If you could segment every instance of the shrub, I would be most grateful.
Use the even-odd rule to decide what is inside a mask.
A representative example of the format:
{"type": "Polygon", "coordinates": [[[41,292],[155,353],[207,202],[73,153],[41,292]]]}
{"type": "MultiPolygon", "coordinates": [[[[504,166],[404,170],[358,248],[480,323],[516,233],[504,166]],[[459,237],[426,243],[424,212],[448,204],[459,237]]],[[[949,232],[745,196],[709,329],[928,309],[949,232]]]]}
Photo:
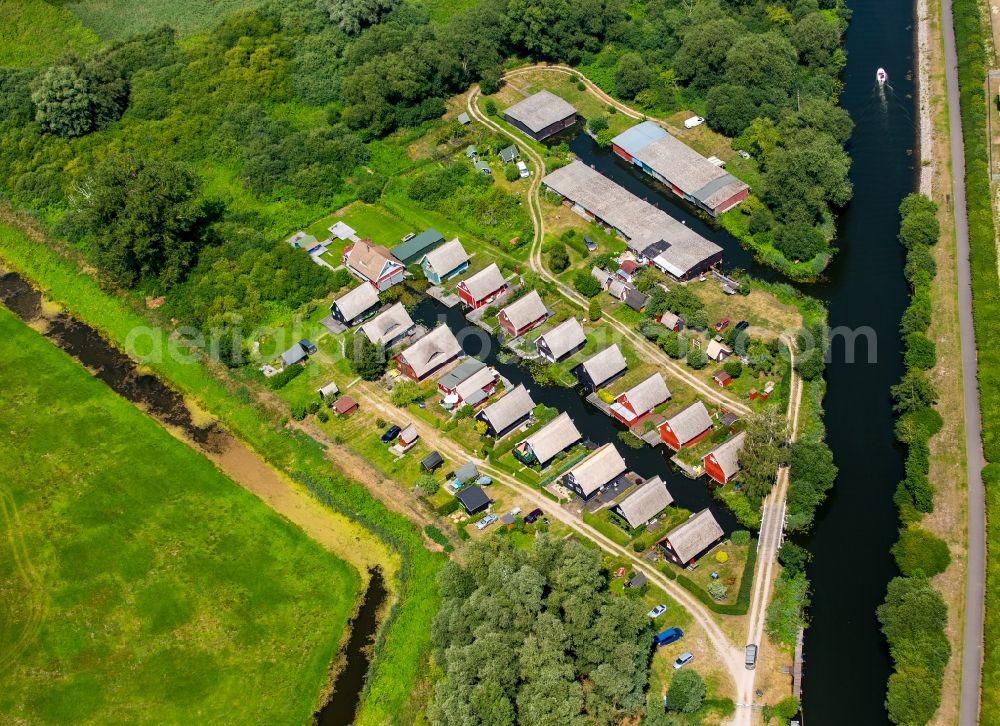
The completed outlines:
{"type": "Polygon", "coordinates": [[[646,444],[638,437],[626,430],[627,431],[618,431],[618,439],[627,447],[635,449],[642,449],[646,444]]]}
{"type": "Polygon", "coordinates": [[[734,546],[745,546],[749,544],[751,539],[751,533],[746,530],[736,530],[731,534],[730,540],[734,546]]]}
{"type": "Polygon", "coordinates": [[[497,115],[497,106],[496,102],[492,99],[486,99],[484,105],[484,109],[487,114],[493,116],[497,115]]]}
{"type": "Polygon", "coordinates": [[[900,226],[899,239],[905,247],[910,248],[920,245],[933,246],[937,241],[940,234],[939,224],[935,215],[925,210],[917,210],[903,218],[900,226]]]}
{"type": "Polygon", "coordinates": [[[515,164],[506,164],[504,170],[504,175],[505,179],[509,182],[514,182],[518,180],[520,176],[518,168],[515,164]]]}
{"type": "Polygon", "coordinates": [[[907,367],[928,370],[936,366],[936,345],[925,333],[915,332],[910,334],[905,338],[906,348],[904,359],[907,367]]]}
{"type": "Polygon", "coordinates": [[[694,369],[699,370],[705,368],[708,362],[707,354],[701,348],[692,348],[688,353],[686,359],[687,365],[694,369]]]}
{"type": "Polygon", "coordinates": [[[602,115],[593,117],[589,120],[588,125],[589,130],[596,135],[598,133],[608,128],[609,126],[607,117],[602,115]]]}
{"type": "Polygon", "coordinates": [[[575,290],[585,297],[589,298],[593,298],[601,292],[601,284],[592,276],[588,270],[580,270],[574,277],[573,283],[575,290]]]}
{"type": "Polygon", "coordinates": [[[300,365],[293,365],[286,367],[273,376],[265,379],[265,386],[271,390],[277,390],[282,388],[299,375],[305,371],[305,367],[300,365]]]}
{"type": "Polygon", "coordinates": [[[610,404],[614,402],[615,398],[611,393],[604,389],[599,389],[597,392],[599,399],[606,404],[610,404]]]}
{"type": "Polygon", "coordinates": [[[922,576],[931,577],[944,571],[950,565],[950,553],[947,545],[944,541],[928,531],[918,527],[909,527],[902,530],[899,539],[891,549],[901,572],[906,576],[922,576]]]}
{"type": "Polygon", "coordinates": [[[432,496],[439,490],[440,486],[439,482],[431,475],[427,473],[423,473],[417,478],[415,485],[423,496],[428,497],[432,496]]]}
{"type": "Polygon", "coordinates": [[[290,405],[290,413],[292,418],[297,421],[302,421],[306,416],[306,405],[299,403],[294,403],[290,405]]]}
{"type": "Polygon", "coordinates": [[[330,417],[328,412],[322,407],[317,413],[317,417],[320,422],[324,423],[328,422],[330,417]]]}
{"type": "Polygon", "coordinates": [[[680,359],[683,355],[684,346],[680,337],[675,331],[669,331],[659,338],[658,342],[663,351],[670,357],[674,359],[680,359]]]}
{"type": "Polygon", "coordinates": [[[670,710],[685,713],[693,713],[701,707],[704,700],[706,689],[704,681],[698,673],[691,669],[677,671],[671,680],[667,695],[667,705],[670,710]]]}
{"type": "Polygon", "coordinates": [[[570,261],[567,248],[564,244],[559,243],[552,245],[549,251],[549,266],[552,271],[557,274],[563,272],[569,267],[570,261]]]}
{"type": "Polygon", "coordinates": [[[588,316],[591,321],[598,321],[602,316],[602,307],[598,298],[593,298],[590,302],[588,312],[588,316]]]}
{"type": "Polygon", "coordinates": [[[412,381],[405,380],[397,382],[394,386],[390,395],[390,400],[393,405],[402,408],[423,400],[428,396],[428,392],[412,381]]]}
{"type": "Polygon", "coordinates": [[[723,550],[719,550],[714,556],[714,558],[718,563],[722,564],[728,561],[729,557],[728,553],[723,550]]]}
{"type": "Polygon", "coordinates": [[[743,366],[741,361],[735,357],[731,357],[725,361],[723,368],[728,375],[735,379],[740,377],[743,371],[743,366]]]}
{"type": "Polygon", "coordinates": [[[613,139],[615,135],[614,132],[609,129],[604,129],[596,134],[596,143],[603,148],[610,147],[613,139]]]}

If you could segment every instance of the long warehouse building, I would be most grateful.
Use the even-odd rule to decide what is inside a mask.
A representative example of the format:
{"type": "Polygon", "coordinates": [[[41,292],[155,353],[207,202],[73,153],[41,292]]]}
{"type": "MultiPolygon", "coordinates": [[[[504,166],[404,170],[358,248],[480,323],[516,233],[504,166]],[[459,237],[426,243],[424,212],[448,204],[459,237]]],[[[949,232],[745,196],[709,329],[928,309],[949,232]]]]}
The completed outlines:
{"type": "Polygon", "coordinates": [[[627,130],[612,140],[613,151],[671,189],[677,195],[716,216],[734,207],[746,199],[749,193],[749,186],[712,162],[652,121],[645,121],[627,130]]]}
{"type": "Polygon", "coordinates": [[[543,182],[548,189],[557,194],[577,212],[595,219],[612,228],[628,242],[629,247],[642,257],[676,279],[685,280],[695,277],[721,263],[724,254],[721,248],[651,204],[641,199],[577,159],[543,178],[543,182]]]}

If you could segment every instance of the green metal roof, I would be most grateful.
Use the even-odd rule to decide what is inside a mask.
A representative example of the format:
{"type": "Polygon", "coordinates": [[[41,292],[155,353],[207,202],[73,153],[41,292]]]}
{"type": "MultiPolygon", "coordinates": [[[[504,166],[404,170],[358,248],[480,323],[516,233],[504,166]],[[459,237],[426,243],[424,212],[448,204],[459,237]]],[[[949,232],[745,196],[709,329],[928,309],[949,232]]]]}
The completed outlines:
{"type": "Polygon", "coordinates": [[[444,238],[436,229],[430,228],[390,250],[394,257],[405,265],[415,262],[423,254],[444,242],[444,238]]]}

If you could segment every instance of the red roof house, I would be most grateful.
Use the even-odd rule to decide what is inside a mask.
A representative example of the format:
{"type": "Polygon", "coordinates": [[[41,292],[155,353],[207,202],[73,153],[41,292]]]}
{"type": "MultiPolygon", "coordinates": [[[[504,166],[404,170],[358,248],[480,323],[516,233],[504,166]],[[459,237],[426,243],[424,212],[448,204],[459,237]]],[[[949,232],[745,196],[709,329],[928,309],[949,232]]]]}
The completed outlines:
{"type": "Polygon", "coordinates": [[[539,294],[535,289],[531,291],[501,310],[497,317],[499,323],[504,332],[513,337],[518,337],[540,324],[546,319],[548,312],[539,294]]]}
{"type": "Polygon", "coordinates": [[[697,401],[659,425],[660,438],[672,449],[676,451],[696,443],[712,432],[712,419],[702,401],[697,401]]]}
{"type": "Polygon", "coordinates": [[[705,471],[716,482],[723,485],[729,482],[740,471],[739,454],[745,439],[745,432],[741,432],[720,445],[703,457],[703,463],[705,471]]]}
{"type": "Polygon", "coordinates": [[[459,283],[456,291],[458,296],[466,307],[471,310],[479,309],[493,302],[496,298],[507,290],[507,286],[505,278],[495,263],[494,263],[459,283]]]}
{"type": "Polygon", "coordinates": [[[626,425],[631,426],[657,406],[669,399],[671,395],[660,373],[656,373],[649,377],[618,396],[610,407],[610,411],[612,416],[626,425]]]}

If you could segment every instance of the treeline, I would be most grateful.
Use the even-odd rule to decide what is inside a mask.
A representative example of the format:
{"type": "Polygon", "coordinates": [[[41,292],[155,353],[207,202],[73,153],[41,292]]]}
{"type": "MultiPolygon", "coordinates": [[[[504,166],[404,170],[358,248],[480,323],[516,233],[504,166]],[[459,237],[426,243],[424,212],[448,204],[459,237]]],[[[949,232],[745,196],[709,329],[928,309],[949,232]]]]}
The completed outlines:
{"type": "Polygon", "coordinates": [[[937,269],[931,250],[940,235],[936,204],[925,196],[911,193],[900,203],[900,241],[907,251],[904,273],[912,291],[911,301],[902,318],[900,329],[903,339],[906,370],[900,382],[891,388],[894,409],[898,417],[895,428],[897,439],[906,447],[905,476],[898,485],[894,498],[903,526],[892,551],[902,575],[890,581],[885,603],[878,608],[878,618],[889,645],[895,669],[888,682],[886,705],[890,719],[897,724],[915,725],[928,723],[940,704],[944,670],[952,652],[944,630],[947,624],[947,606],[927,579],[945,570],[951,562],[947,543],[918,525],[923,516],[934,509],[934,488],[929,478],[931,438],[942,429],[943,419],[933,407],[938,395],[926,371],[936,366],[936,346],[927,334],[931,321],[931,284],[937,269]]]}
{"type": "MultiPolygon", "coordinates": [[[[983,479],[986,490],[987,525],[987,558],[986,617],[984,639],[984,674],[996,673],[1000,657],[1000,613],[997,608],[1000,591],[995,563],[1000,562],[1000,427],[993,412],[1000,410],[1000,349],[991,344],[992,336],[1000,327],[1000,285],[990,182],[991,176],[987,148],[983,141],[986,137],[987,99],[984,92],[987,64],[985,49],[990,33],[984,26],[981,8],[975,0],[954,0],[953,7],[960,92],[960,103],[966,167],[965,185],[967,198],[974,319],[977,341],[979,392],[981,402],[983,455],[987,463],[983,471],[983,479]]],[[[987,675],[981,682],[982,714],[1000,713],[1000,683],[987,675]]]]}

